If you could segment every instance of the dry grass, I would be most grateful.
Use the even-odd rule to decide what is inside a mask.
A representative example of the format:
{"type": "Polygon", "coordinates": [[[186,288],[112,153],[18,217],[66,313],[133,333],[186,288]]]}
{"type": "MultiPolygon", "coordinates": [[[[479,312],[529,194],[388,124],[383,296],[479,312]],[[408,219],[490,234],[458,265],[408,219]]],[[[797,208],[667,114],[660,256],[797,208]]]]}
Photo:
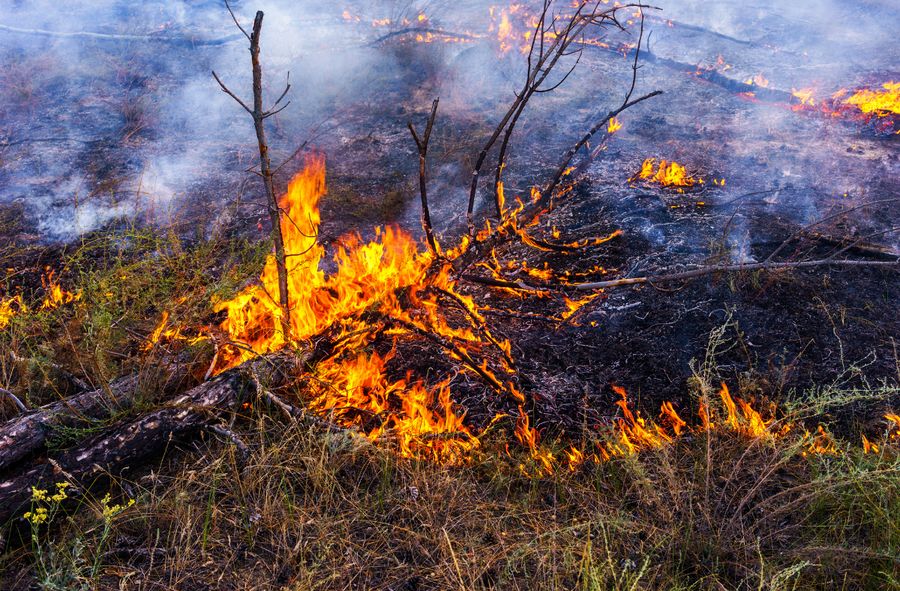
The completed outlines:
{"type": "MultiPolygon", "coordinates": [[[[80,551],[82,564],[92,564],[102,528],[89,503],[42,535],[41,542],[57,559],[56,580],[102,589],[798,589],[883,589],[897,584],[900,531],[896,518],[900,503],[897,454],[863,455],[857,450],[837,456],[803,456],[801,446],[749,440],[731,434],[680,440],[676,445],[553,476],[528,477],[517,468],[526,456],[502,453],[504,441],[487,442],[483,454],[466,467],[449,468],[402,459],[357,437],[281,422],[265,413],[252,411],[240,433],[253,451],[244,463],[230,446],[213,442],[197,451],[173,452],[162,465],[120,486],[138,502],[114,521],[111,535],[99,550],[102,566],[90,580],[74,555],[80,551]]],[[[26,547],[6,555],[7,588],[26,588],[34,573],[34,553],[26,547]]]]}

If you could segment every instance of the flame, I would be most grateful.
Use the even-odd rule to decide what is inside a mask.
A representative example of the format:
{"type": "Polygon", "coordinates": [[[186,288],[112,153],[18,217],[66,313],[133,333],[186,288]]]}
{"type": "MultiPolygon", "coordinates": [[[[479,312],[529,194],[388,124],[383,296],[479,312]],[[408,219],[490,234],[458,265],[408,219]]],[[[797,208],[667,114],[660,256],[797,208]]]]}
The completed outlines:
{"type": "Polygon", "coordinates": [[[674,161],[660,160],[657,166],[656,158],[648,158],[642,163],[641,170],[629,180],[633,182],[640,179],[659,184],[665,187],[673,187],[678,188],[691,187],[697,184],[703,184],[703,179],[696,179],[688,174],[686,168],[682,165],[674,161]]]}
{"type": "Polygon", "coordinates": [[[758,74],[750,78],[747,79],[743,82],[748,85],[755,86],[763,88],[767,88],[771,82],[761,74],[758,74]]]}
{"type": "Polygon", "coordinates": [[[900,415],[893,413],[888,413],[883,416],[891,423],[891,430],[888,436],[890,440],[896,440],[900,441],[900,415]]]}
{"type": "Polygon", "coordinates": [[[183,334],[180,326],[176,326],[167,328],[169,326],[170,312],[166,309],[162,314],[159,322],[151,334],[147,339],[143,347],[143,351],[150,351],[159,343],[163,341],[181,341],[192,345],[208,339],[205,335],[188,336],[183,334]]]}
{"type": "MultiPolygon", "coordinates": [[[[531,457],[537,465],[537,475],[544,474],[552,474],[554,470],[555,457],[550,451],[539,447],[540,437],[538,432],[535,428],[531,427],[529,418],[523,407],[520,404],[514,433],[517,440],[525,447],[529,449],[531,457]]],[[[518,467],[524,474],[529,475],[523,464],[518,467]]]]}
{"type": "Polygon", "coordinates": [[[813,454],[836,455],[838,452],[837,445],[822,425],[818,425],[816,434],[814,436],[806,435],[810,440],[807,446],[807,451],[803,453],[813,454]]]}
{"type": "Polygon", "coordinates": [[[844,101],[845,104],[852,105],[856,107],[862,112],[866,114],[875,114],[881,117],[890,114],[900,114],[900,82],[891,82],[883,83],[882,90],[863,89],[858,91],[849,98],[844,101]]]}
{"type": "Polygon", "coordinates": [[[864,454],[868,454],[872,453],[876,454],[879,453],[879,446],[876,444],[869,441],[865,434],[861,434],[861,441],[863,446],[864,454]]]}
{"type": "Polygon", "coordinates": [[[0,298],[0,330],[5,329],[10,323],[14,317],[27,311],[27,309],[20,295],[9,297],[0,298]]]}
{"type": "MultiPolygon", "coordinates": [[[[348,338],[334,356],[320,363],[316,369],[320,388],[313,387],[314,397],[309,408],[343,426],[360,430],[371,440],[387,437],[396,442],[403,456],[423,456],[447,462],[458,462],[479,443],[463,423],[463,415],[455,413],[447,381],[429,388],[421,381],[388,378],[387,364],[395,354],[352,354],[369,343],[368,324],[360,317],[370,308],[412,327],[478,347],[482,342],[471,328],[450,326],[441,313],[441,305],[428,288],[449,292],[467,309],[476,324],[480,316],[473,300],[455,292],[446,267],[435,277],[424,276],[434,260],[410,235],[395,227],[376,228],[374,240],[365,243],[356,233],[342,237],[333,256],[335,270],[328,276],[320,267],[326,251],[316,240],[320,217],[318,201],[326,193],[325,164],[323,156],[309,156],[304,169],[293,178],[279,204],[284,213],[281,224],[285,247],[290,311],[290,334],[284,334],[278,296],[279,291],[276,258],[269,255],[257,284],[250,285],[231,300],[215,302],[214,310],[228,314],[221,326],[234,344],[221,347],[216,373],[235,366],[255,356],[306,341],[330,327],[339,327],[348,338]],[[401,293],[419,312],[416,316],[400,305],[401,293]]],[[[507,353],[510,345],[499,343],[481,326],[480,333],[507,353]]],[[[451,355],[458,360],[467,353],[462,347],[451,355]]],[[[405,331],[393,327],[390,334],[397,336],[405,331]]],[[[480,370],[502,382],[485,367],[480,370]]],[[[164,322],[155,333],[163,334],[164,322]]]]}
{"type": "Polygon", "coordinates": [[[39,310],[50,310],[80,300],[81,296],[80,292],[75,293],[67,291],[59,285],[52,270],[48,269],[46,275],[42,277],[42,285],[47,293],[40,306],[39,310]]]}
{"type": "Polygon", "coordinates": [[[792,89],[792,95],[800,101],[800,105],[815,106],[814,90],[809,88],[805,89],[792,89]]]}
{"type": "Polygon", "coordinates": [[[623,126],[621,122],[616,117],[612,117],[609,121],[607,130],[608,134],[612,134],[623,128],[623,126]]]}

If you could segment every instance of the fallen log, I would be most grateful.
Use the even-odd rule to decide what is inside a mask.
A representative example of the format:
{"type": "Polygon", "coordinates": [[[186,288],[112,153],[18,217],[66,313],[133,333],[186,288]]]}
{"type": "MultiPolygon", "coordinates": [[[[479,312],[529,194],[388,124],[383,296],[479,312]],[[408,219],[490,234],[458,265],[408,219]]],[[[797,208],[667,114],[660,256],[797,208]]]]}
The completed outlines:
{"type": "MultiPolygon", "coordinates": [[[[57,454],[7,477],[0,485],[0,525],[21,514],[30,501],[32,487],[45,488],[63,480],[69,482],[75,491],[88,490],[97,483],[140,467],[165,452],[174,443],[190,441],[205,431],[231,434],[223,424],[225,418],[235,412],[249,391],[270,402],[281,401],[270,392],[290,385],[317,363],[333,354],[336,345],[342,342],[339,330],[329,331],[303,352],[292,351],[257,357],[191,389],[163,406],[83,441],[76,447],[57,454]]],[[[302,413],[282,402],[293,418],[302,418],[302,413]]]]}
{"type": "MultiPolygon", "coordinates": [[[[26,509],[30,501],[32,487],[47,488],[60,481],[68,481],[77,490],[88,490],[94,483],[112,475],[119,475],[130,469],[138,468],[152,458],[157,457],[172,443],[187,441],[201,432],[219,425],[224,414],[236,409],[248,389],[255,389],[257,381],[273,388],[284,385],[296,366],[297,358],[282,355],[277,357],[261,357],[242,366],[225,372],[209,381],[198,385],[161,408],[141,415],[137,418],[85,441],[75,448],[65,451],[46,461],[37,464],[0,483],[0,523],[6,522],[26,509]]],[[[134,376],[122,380],[122,385],[134,383],[134,376]]]]}
{"type": "Polygon", "coordinates": [[[153,392],[157,398],[173,394],[190,383],[192,366],[182,363],[155,365],[152,371],[146,371],[114,380],[106,386],[58,401],[20,415],[0,426],[0,475],[5,474],[25,460],[45,451],[54,434],[66,429],[85,428],[96,422],[107,420],[119,413],[128,412],[144,392],[153,392]]]}

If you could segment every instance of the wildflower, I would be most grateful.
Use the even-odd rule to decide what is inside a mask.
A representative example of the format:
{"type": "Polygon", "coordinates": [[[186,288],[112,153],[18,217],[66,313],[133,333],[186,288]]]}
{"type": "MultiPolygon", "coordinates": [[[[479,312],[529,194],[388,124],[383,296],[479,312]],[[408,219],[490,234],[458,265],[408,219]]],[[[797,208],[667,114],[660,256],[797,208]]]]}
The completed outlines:
{"type": "Polygon", "coordinates": [[[134,505],[136,500],[130,499],[124,505],[120,504],[110,505],[111,500],[111,496],[108,492],[101,501],[104,520],[108,522],[128,508],[134,505]]]}
{"type": "Polygon", "coordinates": [[[32,495],[32,501],[46,501],[48,497],[47,496],[47,489],[39,489],[33,486],[31,487],[32,495]]]}
{"type": "Polygon", "coordinates": [[[47,521],[49,516],[47,508],[40,507],[32,511],[26,512],[23,517],[28,521],[34,525],[38,525],[47,521]]]}
{"type": "Polygon", "coordinates": [[[61,482],[56,484],[57,489],[57,493],[51,496],[50,500],[56,503],[59,503],[64,500],[68,498],[67,493],[65,492],[69,485],[69,482],[61,482]]]}

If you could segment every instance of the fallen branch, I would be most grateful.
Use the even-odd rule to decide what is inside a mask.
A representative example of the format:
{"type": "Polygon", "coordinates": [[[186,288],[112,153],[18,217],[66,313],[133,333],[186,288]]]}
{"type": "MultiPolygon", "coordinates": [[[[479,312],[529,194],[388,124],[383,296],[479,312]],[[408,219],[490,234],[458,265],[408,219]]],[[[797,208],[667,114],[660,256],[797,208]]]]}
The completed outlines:
{"type": "Polygon", "coordinates": [[[653,284],[685,280],[712,274],[757,271],[773,271],[791,269],[832,266],[871,267],[900,267],[900,260],[892,261],[869,261],[834,259],[816,259],[818,260],[787,262],[765,262],[745,264],[717,265],[706,266],[686,271],[674,273],[663,273],[658,275],[616,279],[612,280],[579,284],[565,286],[565,288],[586,291],[630,285],[653,284]]]}

